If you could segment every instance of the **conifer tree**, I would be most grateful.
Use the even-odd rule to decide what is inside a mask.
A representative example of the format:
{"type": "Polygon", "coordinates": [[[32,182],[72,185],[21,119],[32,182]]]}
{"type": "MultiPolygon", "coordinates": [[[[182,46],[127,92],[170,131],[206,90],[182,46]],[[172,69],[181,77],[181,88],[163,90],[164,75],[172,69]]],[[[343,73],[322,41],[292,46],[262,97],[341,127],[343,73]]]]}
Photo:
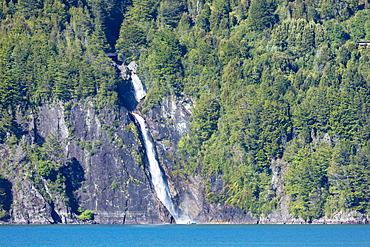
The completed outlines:
{"type": "Polygon", "coordinates": [[[252,0],[248,13],[248,19],[247,19],[249,27],[253,30],[262,30],[266,28],[270,28],[275,22],[275,16],[273,15],[274,7],[273,3],[269,0],[252,0]]]}

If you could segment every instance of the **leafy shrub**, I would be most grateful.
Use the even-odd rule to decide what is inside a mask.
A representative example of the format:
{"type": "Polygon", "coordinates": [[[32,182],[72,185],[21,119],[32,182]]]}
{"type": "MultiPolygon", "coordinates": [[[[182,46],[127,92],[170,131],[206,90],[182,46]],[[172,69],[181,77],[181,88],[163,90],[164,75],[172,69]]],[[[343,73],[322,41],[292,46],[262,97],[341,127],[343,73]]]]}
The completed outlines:
{"type": "Polygon", "coordinates": [[[86,220],[93,220],[94,218],[94,211],[92,210],[85,210],[85,211],[81,213],[78,217],[80,219],[85,221],[86,220]]]}

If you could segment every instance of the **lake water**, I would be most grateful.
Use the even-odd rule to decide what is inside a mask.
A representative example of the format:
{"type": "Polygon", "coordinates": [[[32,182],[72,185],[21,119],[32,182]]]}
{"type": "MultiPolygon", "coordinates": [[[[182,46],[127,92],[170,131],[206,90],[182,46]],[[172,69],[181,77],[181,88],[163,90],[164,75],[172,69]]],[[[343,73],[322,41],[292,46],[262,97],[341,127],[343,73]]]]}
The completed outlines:
{"type": "Polygon", "coordinates": [[[43,225],[41,226],[0,226],[0,246],[77,246],[81,247],[86,246],[370,246],[370,225],[43,225]]]}

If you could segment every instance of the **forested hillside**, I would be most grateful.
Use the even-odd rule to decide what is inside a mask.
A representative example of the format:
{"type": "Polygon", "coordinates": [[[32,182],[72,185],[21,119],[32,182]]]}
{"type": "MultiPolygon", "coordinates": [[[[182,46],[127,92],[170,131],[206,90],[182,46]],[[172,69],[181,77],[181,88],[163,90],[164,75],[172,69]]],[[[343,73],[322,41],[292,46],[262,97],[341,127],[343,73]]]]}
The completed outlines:
{"type": "MultiPolygon", "coordinates": [[[[205,184],[206,196],[210,203],[238,207],[258,218],[279,209],[284,199],[292,216],[299,217],[308,222],[325,216],[329,219],[339,213],[359,212],[369,218],[370,206],[370,48],[357,46],[357,41],[370,41],[370,2],[365,0],[110,0],[3,0],[0,5],[0,143],[14,149],[20,145],[25,132],[19,117],[29,118],[31,113],[36,114],[40,106],[53,102],[63,102],[68,116],[69,104],[89,98],[96,100],[97,108],[101,110],[107,105],[125,106],[118,86],[123,83],[106,52],[117,52],[119,60],[125,63],[136,61],[139,66],[137,73],[149,92],[140,106],[143,114],[162,104],[164,98],[179,100],[190,98],[193,104],[190,128],[174,148],[176,152],[171,158],[173,176],[178,179],[200,176],[205,184]],[[221,178],[221,186],[215,185],[214,178],[221,178]]],[[[46,141],[37,141],[27,146],[28,154],[25,162],[33,169],[32,181],[37,184],[41,180],[48,181],[55,186],[64,187],[69,178],[61,171],[64,157],[58,156],[57,145],[50,136],[46,141]]],[[[10,208],[7,179],[0,178],[0,217],[6,217],[10,208]]],[[[85,149],[98,149],[99,143],[84,142],[85,149]]],[[[76,214],[80,214],[74,201],[70,205],[76,214]]],[[[4,168],[0,174],[5,177],[7,172],[4,168]]]]}

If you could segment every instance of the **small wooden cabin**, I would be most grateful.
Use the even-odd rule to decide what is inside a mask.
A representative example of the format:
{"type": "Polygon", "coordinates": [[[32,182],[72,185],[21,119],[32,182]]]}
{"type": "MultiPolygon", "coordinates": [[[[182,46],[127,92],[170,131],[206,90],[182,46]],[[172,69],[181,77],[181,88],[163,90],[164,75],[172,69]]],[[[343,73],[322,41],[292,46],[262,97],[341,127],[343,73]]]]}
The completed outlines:
{"type": "Polygon", "coordinates": [[[117,53],[107,53],[105,54],[109,57],[117,57],[117,53]]]}
{"type": "Polygon", "coordinates": [[[370,48],[370,41],[357,41],[358,48],[359,47],[363,47],[370,48]]]}

